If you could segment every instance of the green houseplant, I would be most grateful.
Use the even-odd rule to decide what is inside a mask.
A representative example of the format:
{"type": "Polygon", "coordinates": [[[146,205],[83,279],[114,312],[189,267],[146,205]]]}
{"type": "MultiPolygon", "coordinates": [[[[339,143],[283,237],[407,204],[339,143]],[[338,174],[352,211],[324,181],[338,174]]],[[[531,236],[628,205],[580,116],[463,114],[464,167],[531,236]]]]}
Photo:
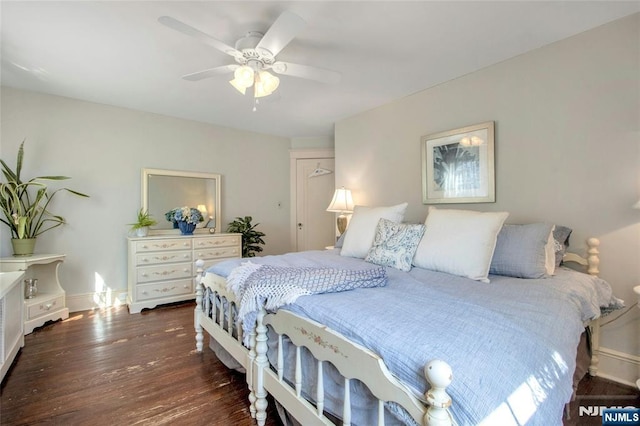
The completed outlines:
{"type": "Polygon", "coordinates": [[[48,209],[50,203],[58,192],[65,191],[81,197],[88,197],[88,195],[66,188],[61,188],[51,191],[44,181],[59,181],[71,178],[64,176],[41,176],[32,178],[28,180],[23,180],[21,174],[24,156],[24,140],[18,151],[15,171],[8,166],[6,162],[0,159],[3,175],[6,182],[0,182],[0,207],[2,214],[0,221],[10,228],[15,255],[32,255],[36,237],[48,231],[66,223],[65,219],[61,216],[51,213],[48,209]]]}
{"type": "Polygon", "coordinates": [[[157,224],[157,221],[153,218],[149,212],[141,208],[137,214],[137,221],[131,224],[131,231],[135,232],[136,236],[141,237],[146,236],[148,232],[148,228],[157,224]]]}
{"type": "Polygon", "coordinates": [[[256,231],[254,228],[260,224],[251,225],[252,217],[250,216],[245,216],[244,218],[238,217],[228,225],[227,232],[234,233],[238,233],[242,234],[242,257],[255,257],[255,253],[264,251],[260,245],[266,244],[262,238],[266,235],[260,231],[256,231]]]}

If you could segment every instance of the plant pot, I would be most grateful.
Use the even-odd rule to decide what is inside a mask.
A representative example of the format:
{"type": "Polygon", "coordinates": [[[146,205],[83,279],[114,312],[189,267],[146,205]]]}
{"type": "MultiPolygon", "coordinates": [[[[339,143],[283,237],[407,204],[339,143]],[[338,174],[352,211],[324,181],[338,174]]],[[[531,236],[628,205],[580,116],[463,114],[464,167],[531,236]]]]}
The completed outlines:
{"type": "Polygon", "coordinates": [[[149,227],[139,227],[141,228],[136,228],[135,233],[136,236],[139,237],[146,237],[148,234],[149,227]]]}
{"type": "Polygon", "coordinates": [[[178,221],[177,223],[182,235],[192,235],[196,227],[196,224],[192,224],[184,221],[178,221]]]}
{"type": "Polygon", "coordinates": [[[13,248],[14,256],[28,256],[34,254],[34,249],[36,242],[37,238],[31,238],[27,239],[13,239],[11,240],[13,248]]]}

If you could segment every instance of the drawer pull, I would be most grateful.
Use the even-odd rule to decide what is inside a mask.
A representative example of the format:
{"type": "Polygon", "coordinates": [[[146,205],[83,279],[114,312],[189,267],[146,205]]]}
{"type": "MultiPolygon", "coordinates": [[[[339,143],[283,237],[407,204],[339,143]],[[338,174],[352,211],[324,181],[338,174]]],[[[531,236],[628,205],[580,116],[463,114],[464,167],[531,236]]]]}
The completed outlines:
{"type": "Polygon", "coordinates": [[[48,311],[49,310],[56,304],[54,303],[49,303],[43,306],[44,310],[48,311]]]}

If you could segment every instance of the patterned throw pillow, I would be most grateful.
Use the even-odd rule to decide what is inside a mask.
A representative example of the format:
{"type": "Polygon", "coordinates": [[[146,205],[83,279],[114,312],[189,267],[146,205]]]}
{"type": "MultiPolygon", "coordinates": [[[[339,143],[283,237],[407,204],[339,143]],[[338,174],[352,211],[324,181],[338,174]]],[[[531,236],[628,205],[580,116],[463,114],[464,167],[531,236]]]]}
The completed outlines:
{"type": "Polygon", "coordinates": [[[555,245],[556,266],[560,266],[562,262],[563,257],[566,251],[569,246],[569,238],[572,232],[572,229],[565,226],[560,225],[556,225],[553,232],[554,239],[555,245]]]}
{"type": "Polygon", "coordinates": [[[365,257],[365,261],[383,266],[389,266],[404,271],[410,271],[415,252],[425,230],[424,224],[400,224],[383,218],[379,220],[375,233],[374,240],[372,246],[365,257]]]}

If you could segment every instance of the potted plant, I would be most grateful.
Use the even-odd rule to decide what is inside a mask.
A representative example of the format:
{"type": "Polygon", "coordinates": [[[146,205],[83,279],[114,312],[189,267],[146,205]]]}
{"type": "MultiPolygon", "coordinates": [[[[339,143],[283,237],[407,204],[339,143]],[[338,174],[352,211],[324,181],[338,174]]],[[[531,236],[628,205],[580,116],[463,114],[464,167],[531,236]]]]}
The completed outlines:
{"type": "Polygon", "coordinates": [[[266,235],[262,232],[254,230],[259,224],[251,225],[252,217],[250,216],[245,216],[244,218],[238,217],[228,225],[227,232],[234,233],[238,233],[242,234],[242,257],[255,257],[255,253],[264,251],[260,245],[266,244],[262,238],[266,235]]]}
{"type": "Polygon", "coordinates": [[[143,237],[147,236],[149,227],[157,224],[157,221],[151,216],[149,212],[144,210],[141,208],[137,214],[137,221],[131,224],[131,231],[135,233],[139,237],[143,237]]]}
{"type": "Polygon", "coordinates": [[[185,206],[183,207],[175,208],[166,213],[165,216],[168,220],[177,223],[178,227],[183,235],[192,235],[195,228],[198,223],[204,221],[202,214],[197,208],[185,206]]]}
{"type": "Polygon", "coordinates": [[[66,223],[65,219],[61,216],[55,215],[48,210],[48,206],[58,192],[65,191],[81,197],[88,197],[88,195],[66,188],[61,188],[51,191],[43,181],[57,181],[71,179],[65,176],[41,176],[32,178],[24,181],[21,176],[24,154],[24,140],[18,151],[16,166],[15,170],[11,169],[1,158],[2,173],[6,182],[0,182],[0,207],[2,214],[0,221],[9,227],[12,237],[12,244],[14,248],[14,255],[28,255],[33,254],[36,238],[43,233],[66,223]]]}

